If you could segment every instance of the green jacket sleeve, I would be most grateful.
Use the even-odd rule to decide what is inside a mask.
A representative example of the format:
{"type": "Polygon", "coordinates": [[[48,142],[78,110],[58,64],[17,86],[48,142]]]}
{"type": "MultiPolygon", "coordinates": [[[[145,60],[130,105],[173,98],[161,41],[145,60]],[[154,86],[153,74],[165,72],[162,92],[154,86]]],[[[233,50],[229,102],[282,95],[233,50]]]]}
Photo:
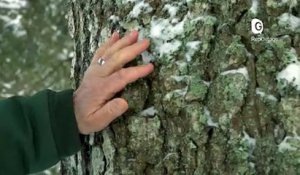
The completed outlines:
{"type": "Polygon", "coordinates": [[[21,175],[40,171],[50,167],[56,163],[62,158],[76,153],[80,148],[79,134],[73,110],[73,90],[68,90],[56,93],[50,90],[44,90],[30,97],[12,97],[8,99],[0,101],[0,174],[6,174],[21,175]]]}

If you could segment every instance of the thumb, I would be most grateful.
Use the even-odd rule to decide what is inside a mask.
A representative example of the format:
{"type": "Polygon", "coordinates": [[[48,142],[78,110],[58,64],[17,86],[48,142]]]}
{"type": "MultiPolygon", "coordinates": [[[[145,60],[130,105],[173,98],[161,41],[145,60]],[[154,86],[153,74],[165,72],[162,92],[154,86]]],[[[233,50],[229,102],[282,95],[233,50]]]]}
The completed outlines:
{"type": "Polygon", "coordinates": [[[108,126],[113,120],[120,116],[125,112],[126,112],[128,108],[128,104],[126,100],[122,98],[115,98],[108,102],[92,116],[91,126],[94,133],[101,130],[108,126]]]}

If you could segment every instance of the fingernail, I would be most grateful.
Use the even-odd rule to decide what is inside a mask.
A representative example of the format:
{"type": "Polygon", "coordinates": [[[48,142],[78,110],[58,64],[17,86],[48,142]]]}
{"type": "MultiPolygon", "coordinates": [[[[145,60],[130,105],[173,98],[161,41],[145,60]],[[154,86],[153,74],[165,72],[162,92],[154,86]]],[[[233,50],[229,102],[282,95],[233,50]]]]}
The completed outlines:
{"type": "Polygon", "coordinates": [[[141,42],[146,42],[150,44],[150,40],[145,38],[146,39],[141,40],[141,42]]]}
{"type": "Polygon", "coordinates": [[[132,30],[134,31],[131,31],[130,36],[135,36],[138,32],[136,30],[132,30]]]}
{"type": "Polygon", "coordinates": [[[119,33],[115,31],[112,35],[112,39],[113,38],[117,37],[119,33]]]}

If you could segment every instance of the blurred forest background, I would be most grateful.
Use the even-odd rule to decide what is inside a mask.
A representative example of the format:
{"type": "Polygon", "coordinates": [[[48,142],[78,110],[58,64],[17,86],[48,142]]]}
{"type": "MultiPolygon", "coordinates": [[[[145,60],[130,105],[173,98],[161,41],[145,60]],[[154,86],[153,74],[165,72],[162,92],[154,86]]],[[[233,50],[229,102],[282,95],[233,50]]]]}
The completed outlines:
{"type": "MultiPolygon", "coordinates": [[[[15,95],[29,95],[46,88],[56,90],[60,90],[71,87],[70,78],[71,59],[73,52],[72,42],[67,30],[66,11],[66,1],[60,0],[45,0],[41,1],[33,0],[0,0],[0,99],[6,98],[15,95]]],[[[57,174],[58,168],[57,166],[49,171],[37,174],[57,174]]]]}
{"type": "Polygon", "coordinates": [[[66,1],[60,0],[45,0],[41,1],[33,0],[0,0],[0,76],[0,98],[6,98],[13,95],[29,95],[42,89],[48,88],[58,90],[64,89],[70,87],[70,74],[72,51],[72,41],[68,34],[66,18],[66,1]]]}

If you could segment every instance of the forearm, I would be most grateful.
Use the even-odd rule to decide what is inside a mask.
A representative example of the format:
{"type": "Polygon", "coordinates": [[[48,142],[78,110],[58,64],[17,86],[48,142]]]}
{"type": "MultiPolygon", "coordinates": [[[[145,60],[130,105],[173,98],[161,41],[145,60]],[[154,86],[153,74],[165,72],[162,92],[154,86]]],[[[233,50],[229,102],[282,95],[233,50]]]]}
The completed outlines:
{"type": "Polygon", "coordinates": [[[73,91],[69,90],[57,93],[49,90],[45,90],[31,97],[13,97],[6,100],[0,101],[0,152],[1,156],[0,163],[0,174],[6,173],[13,174],[22,174],[39,171],[53,165],[63,157],[73,154],[80,148],[79,135],[74,114],[72,97],[73,91]]]}

